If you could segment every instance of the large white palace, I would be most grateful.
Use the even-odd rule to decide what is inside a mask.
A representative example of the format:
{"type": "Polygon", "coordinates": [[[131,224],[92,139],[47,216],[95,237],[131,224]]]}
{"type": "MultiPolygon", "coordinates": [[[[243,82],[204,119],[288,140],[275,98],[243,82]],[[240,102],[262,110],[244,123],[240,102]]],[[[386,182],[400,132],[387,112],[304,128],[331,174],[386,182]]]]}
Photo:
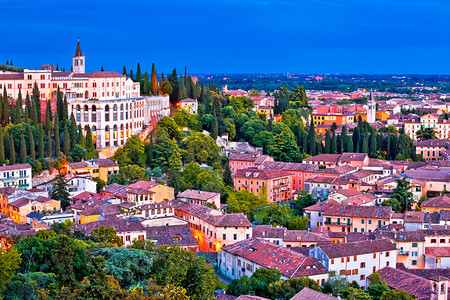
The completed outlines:
{"type": "Polygon", "coordinates": [[[72,59],[72,71],[55,71],[53,66],[47,65],[41,66],[41,70],[32,70],[26,69],[21,73],[0,73],[0,89],[6,88],[8,96],[12,99],[17,99],[20,90],[24,99],[27,92],[31,95],[35,81],[40,89],[41,111],[43,115],[47,99],[55,103],[58,86],[67,97],[69,115],[72,111],[77,121],[81,125],[84,131],[90,126],[97,149],[116,147],[124,144],[129,136],[140,133],[145,129],[151,128],[161,117],[170,115],[169,96],[140,96],[140,83],[134,82],[125,76],[115,72],[99,72],[85,73],[86,60],[81,51],[80,42],[78,41],[76,52],[72,59]]]}

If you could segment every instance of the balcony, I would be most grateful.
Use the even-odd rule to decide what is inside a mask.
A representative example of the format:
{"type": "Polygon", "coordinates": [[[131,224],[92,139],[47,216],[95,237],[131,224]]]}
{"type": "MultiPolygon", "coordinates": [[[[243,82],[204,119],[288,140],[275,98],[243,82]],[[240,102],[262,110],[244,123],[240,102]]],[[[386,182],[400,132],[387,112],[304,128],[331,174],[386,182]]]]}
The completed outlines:
{"type": "Polygon", "coordinates": [[[409,251],[405,251],[401,250],[399,252],[399,256],[409,256],[409,251]]]}
{"type": "Polygon", "coordinates": [[[347,223],[333,222],[329,222],[325,221],[324,224],[326,225],[341,226],[352,226],[352,223],[347,223]]]}

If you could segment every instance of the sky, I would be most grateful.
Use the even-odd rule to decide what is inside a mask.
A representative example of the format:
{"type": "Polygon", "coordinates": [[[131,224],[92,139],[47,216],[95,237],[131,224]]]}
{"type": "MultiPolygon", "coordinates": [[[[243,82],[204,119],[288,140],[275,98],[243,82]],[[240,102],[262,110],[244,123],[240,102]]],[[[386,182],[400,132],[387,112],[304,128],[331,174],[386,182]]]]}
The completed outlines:
{"type": "Polygon", "coordinates": [[[22,1],[0,0],[0,6],[9,16],[0,19],[1,32],[0,63],[13,60],[14,65],[29,68],[39,68],[41,64],[59,64],[69,70],[79,37],[82,51],[86,58],[86,72],[99,71],[102,65],[106,71],[122,72],[123,65],[136,72],[136,65],[140,61],[142,71],[149,70],[154,62],[158,73],[170,73],[174,67],[180,72],[186,66],[189,74],[222,73],[314,73],[419,74],[450,74],[450,0],[186,0],[161,0],[157,1],[113,0],[106,1],[98,0],[34,0],[22,1]]]}

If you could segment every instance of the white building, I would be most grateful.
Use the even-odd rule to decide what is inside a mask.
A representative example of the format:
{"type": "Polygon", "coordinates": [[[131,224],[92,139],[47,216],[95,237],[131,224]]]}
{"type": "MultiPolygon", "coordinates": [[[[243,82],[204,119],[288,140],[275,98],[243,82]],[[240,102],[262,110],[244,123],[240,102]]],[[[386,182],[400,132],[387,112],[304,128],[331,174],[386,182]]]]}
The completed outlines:
{"type": "Polygon", "coordinates": [[[0,187],[18,187],[22,189],[28,189],[32,187],[32,167],[28,164],[18,164],[20,165],[0,166],[0,187]]]}
{"type": "Polygon", "coordinates": [[[259,268],[274,268],[278,270],[282,273],[281,279],[285,280],[291,278],[303,277],[305,276],[316,281],[319,285],[323,285],[328,277],[328,272],[315,258],[306,256],[295,251],[274,244],[263,239],[251,238],[246,240],[232,244],[223,247],[221,252],[218,253],[219,268],[222,274],[231,279],[238,279],[245,275],[249,277],[259,268]]]}
{"type": "Polygon", "coordinates": [[[76,176],[66,180],[66,181],[70,195],[70,197],[73,197],[81,193],[86,191],[92,193],[96,193],[97,191],[97,185],[96,181],[86,177],[76,176]]]}
{"type": "Polygon", "coordinates": [[[310,256],[314,256],[329,272],[333,272],[337,276],[344,276],[348,282],[356,281],[364,290],[369,284],[368,277],[373,273],[387,266],[395,267],[397,259],[397,249],[393,243],[386,239],[365,241],[354,243],[345,243],[341,244],[335,243],[323,244],[310,250],[310,256]]]}
{"type": "Polygon", "coordinates": [[[61,213],[59,214],[47,215],[42,217],[39,221],[45,223],[49,226],[50,226],[55,223],[63,223],[67,220],[74,222],[74,217],[72,213],[61,213]]]}
{"type": "Polygon", "coordinates": [[[425,250],[425,269],[449,269],[450,267],[450,247],[426,247],[425,250]]]}
{"type": "Polygon", "coordinates": [[[370,94],[367,105],[367,121],[370,125],[370,123],[374,123],[376,120],[376,102],[374,98],[373,91],[371,91],[370,94]]]}
{"type": "Polygon", "coordinates": [[[191,114],[197,114],[198,112],[198,102],[197,100],[188,98],[180,101],[181,103],[181,109],[183,109],[187,111],[191,114]]]}

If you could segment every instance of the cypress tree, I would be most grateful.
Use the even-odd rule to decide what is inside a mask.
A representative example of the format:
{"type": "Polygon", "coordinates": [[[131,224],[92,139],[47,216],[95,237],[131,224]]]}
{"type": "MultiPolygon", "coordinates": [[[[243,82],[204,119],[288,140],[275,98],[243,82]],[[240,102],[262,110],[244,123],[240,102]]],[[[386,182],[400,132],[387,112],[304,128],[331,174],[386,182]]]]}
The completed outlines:
{"type": "Polygon", "coordinates": [[[325,137],[325,144],[324,153],[326,154],[330,154],[331,148],[331,144],[330,133],[327,129],[325,137]]]}
{"type": "Polygon", "coordinates": [[[318,141],[316,146],[317,152],[317,154],[322,154],[323,152],[323,143],[319,141],[318,141]]]}
{"type": "Polygon", "coordinates": [[[3,97],[1,93],[0,94],[0,124],[4,125],[3,124],[3,113],[2,115],[3,107],[2,109],[3,105],[3,97]]]}
{"type": "Polygon", "coordinates": [[[192,78],[191,80],[192,84],[188,82],[190,77],[186,77],[184,78],[185,82],[185,97],[188,98],[194,98],[193,93],[194,86],[193,85],[192,78]]]}
{"type": "Polygon", "coordinates": [[[0,165],[3,165],[5,162],[5,150],[4,143],[3,130],[1,126],[0,128],[0,165]]]}
{"type": "Polygon", "coordinates": [[[153,136],[153,132],[150,132],[149,139],[149,140],[148,163],[149,166],[152,166],[153,161],[154,157],[154,149],[153,136]]]}
{"type": "Polygon", "coordinates": [[[307,153],[308,151],[308,140],[307,133],[302,130],[301,133],[302,139],[301,137],[302,145],[302,149],[303,153],[307,153]]]}
{"type": "Polygon", "coordinates": [[[38,137],[39,141],[38,150],[38,158],[43,158],[45,157],[44,150],[44,133],[42,125],[40,123],[38,130],[38,137]]]}
{"type": "Polygon", "coordinates": [[[143,93],[147,95],[149,94],[150,86],[149,78],[148,73],[149,72],[145,72],[144,76],[144,80],[143,93]]]}
{"type": "Polygon", "coordinates": [[[331,144],[331,154],[336,154],[337,152],[337,139],[336,134],[334,128],[333,130],[333,134],[331,144]]]}
{"type": "Polygon", "coordinates": [[[14,124],[18,124],[21,122],[21,118],[22,100],[22,96],[21,89],[19,89],[18,97],[16,101],[16,104],[14,108],[15,112],[14,113],[14,124]]]}
{"type": "Polygon", "coordinates": [[[134,77],[132,69],[130,69],[130,79],[134,81],[134,77]]]}
{"type": "Polygon", "coordinates": [[[137,66],[136,77],[136,81],[140,83],[141,83],[142,77],[140,65],[140,63],[138,63],[137,66]]]}
{"type": "Polygon", "coordinates": [[[162,84],[166,81],[165,78],[164,73],[162,73],[161,76],[160,82],[160,86],[162,86],[162,84]]]}
{"type": "Polygon", "coordinates": [[[86,148],[87,152],[90,152],[94,150],[94,146],[92,136],[91,129],[89,125],[88,126],[86,132],[86,148]]]}
{"type": "Polygon", "coordinates": [[[23,101],[23,99],[21,89],[19,89],[18,96],[16,103],[17,104],[19,104],[19,108],[22,109],[23,101]]]}
{"type": "Polygon", "coordinates": [[[35,103],[37,118],[37,123],[35,123],[37,127],[37,124],[41,123],[41,109],[40,96],[40,92],[37,84],[35,81],[34,87],[32,93],[32,101],[34,105],[35,103]]]}
{"type": "MultiPolygon", "coordinates": [[[[59,85],[58,86],[57,91],[57,95],[56,112],[60,120],[63,120],[63,113],[64,105],[63,98],[63,94],[61,93],[59,85]]],[[[50,121],[52,121],[51,114],[51,106],[50,109],[50,121]]],[[[50,106],[49,100],[47,105],[50,106]]],[[[47,108],[48,110],[48,107],[47,108]]]]}
{"type": "Polygon", "coordinates": [[[66,95],[64,95],[63,106],[63,121],[67,121],[69,117],[68,114],[68,104],[67,100],[66,95]]]}
{"type": "Polygon", "coordinates": [[[268,119],[268,125],[267,130],[268,132],[272,132],[273,130],[273,123],[272,119],[268,119]]]}
{"type": "Polygon", "coordinates": [[[316,147],[316,137],[314,125],[312,117],[311,116],[311,120],[309,133],[308,137],[309,141],[309,154],[312,156],[316,155],[317,152],[316,147]]]}
{"type": "Polygon", "coordinates": [[[85,148],[85,139],[84,134],[83,134],[81,125],[79,125],[78,128],[78,132],[77,139],[78,143],[81,147],[85,148]]]}
{"type": "Polygon", "coordinates": [[[3,101],[2,110],[3,108],[2,117],[3,125],[5,126],[9,124],[9,114],[10,110],[8,97],[7,94],[6,87],[4,84],[3,97],[3,101]]]}
{"type": "MultiPolygon", "coordinates": [[[[67,126],[67,123],[64,123],[64,130],[63,147],[63,151],[66,156],[66,157],[70,156],[70,141],[69,134],[67,126]]],[[[73,141],[75,141],[74,139],[73,141]]]]}
{"type": "Polygon", "coordinates": [[[370,135],[370,156],[374,158],[378,157],[377,156],[377,141],[376,132],[377,131],[373,130],[370,135]]]}
{"type": "Polygon", "coordinates": [[[101,68],[101,72],[104,72],[104,68],[102,64],[101,68]]]}
{"type": "Polygon", "coordinates": [[[362,144],[361,153],[365,153],[369,154],[369,140],[368,133],[364,133],[362,139],[362,144]]]}
{"type": "Polygon", "coordinates": [[[53,152],[52,137],[51,130],[49,130],[47,136],[47,154],[49,158],[53,157],[53,152]]]}
{"type": "Polygon", "coordinates": [[[29,138],[30,146],[30,155],[33,162],[36,160],[35,143],[33,134],[30,128],[30,133],[31,133],[29,138]]]}
{"type": "Polygon", "coordinates": [[[58,62],[56,66],[56,71],[59,71],[59,67],[58,62]]]}
{"type": "Polygon", "coordinates": [[[336,139],[337,141],[337,149],[338,153],[342,154],[343,152],[343,150],[341,150],[343,146],[342,147],[341,139],[341,135],[338,134],[336,139]]]}
{"type": "Polygon", "coordinates": [[[29,113],[28,108],[27,106],[25,109],[25,123],[29,124],[30,125],[29,113]]]}
{"type": "Polygon", "coordinates": [[[347,129],[346,125],[343,125],[342,129],[341,138],[341,153],[346,152],[353,152],[353,148],[351,151],[347,149],[348,145],[348,138],[347,129]]]}
{"type": "Polygon", "coordinates": [[[152,95],[156,95],[157,94],[158,86],[157,75],[155,65],[153,62],[152,66],[151,79],[151,83],[150,87],[152,95]]]}
{"type": "Polygon", "coordinates": [[[390,132],[387,137],[387,141],[386,154],[386,159],[389,160],[391,159],[391,147],[392,135],[390,132]]]}
{"type": "Polygon", "coordinates": [[[20,163],[22,164],[26,163],[27,159],[27,150],[24,136],[22,133],[20,143],[20,163]]]}
{"type": "Polygon", "coordinates": [[[72,143],[72,147],[76,146],[74,145],[80,140],[78,139],[77,138],[77,127],[74,115],[73,116],[73,112],[70,117],[70,134],[70,140],[72,143]]]}
{"type": "MultiPolygon", "coordinates": [[[[29,113],[24,115],[26,120],[31,119],[31,106],[30,97],[28,92],[27,90],[26,99],[26,104],[25,111],[29,113]]],[[[27,120],[26,122],[28,123],[27,120]]]]}
{"type": "Polygon", "coordinates": [[[168,80],[172,87],[172,92],[170,95],[170,101],[172,104],[176,104],[179,101],[178,96],[178,81],[177,72],[175,68],[172,72],[172,74],[168,76],[168,80]]]}
{"type": "Polygon", "coordinates": [[[211,136],[214,140],[214,142],[217,138],[218,134],[218,123],[217,118],[214,114],[212,125],[213,125],[211,132],[211,136]]]}
{"type": "Polygon", "coordinates": [[[353,140],[352,138],[348,138],[347,141],[347,146],[346,146],[348,150],[346,151],[351,152],[355,152],[353,151],[354,147],[353,144],[353,140]]]}
{"type": "Polygon", "coordinates": [[[14,141],[12,134],[10,136],[10,162],[11,164],[15,164],[16,162],[16,157],[14,141]]]}
{"type": "Polygon", "coordinates": [[[37,127],[39,123],[38,116],[37,105],[36,101],[32,101],[32,116],[31,120],[32,122],[32,126],[37,127]]]}
{"type": "Polygon", "coordinates": [[[10,136],[6,130],[5,131],[3,136],[4,144],[5,160],[8,159],[10,160],[10,154],[11,150],[10,141],[10,136]]]}
{"type": "Polygon", "coordinates": [[[200,103],[205,104],[206,100],[206,96],[205,92],[204,83],[202,79],[201,85],[200,94],[198,99],[200,103]]]}
{"type": "Polygon", "coordinates": [[[47,130],[51,128],[52,122],[52,116],[51,105],[49,100],[47,100],[46,109],[45,122],[45,126],[47,130]]]}
{"type": "Polygon", "coordinates": [[[59,119],[57,115],[55,117],[55,128],[54,132],[55,150],[55,156],[58,157],[60,156],[60,142],[59,125],[59,119]]]}
{"type": "Polygon", "coordinates": [[[127,73],[125,65],[123,67],[123,73],[121,73],[125,76],[127,76],[127,73]]]}
{"type": "Polygon", "coordinates": [[[178,84],[178,101],[182,100],[186,98],[186,91],[184,83],[183,76],[180,76],[180,78],[178,84]]]}

